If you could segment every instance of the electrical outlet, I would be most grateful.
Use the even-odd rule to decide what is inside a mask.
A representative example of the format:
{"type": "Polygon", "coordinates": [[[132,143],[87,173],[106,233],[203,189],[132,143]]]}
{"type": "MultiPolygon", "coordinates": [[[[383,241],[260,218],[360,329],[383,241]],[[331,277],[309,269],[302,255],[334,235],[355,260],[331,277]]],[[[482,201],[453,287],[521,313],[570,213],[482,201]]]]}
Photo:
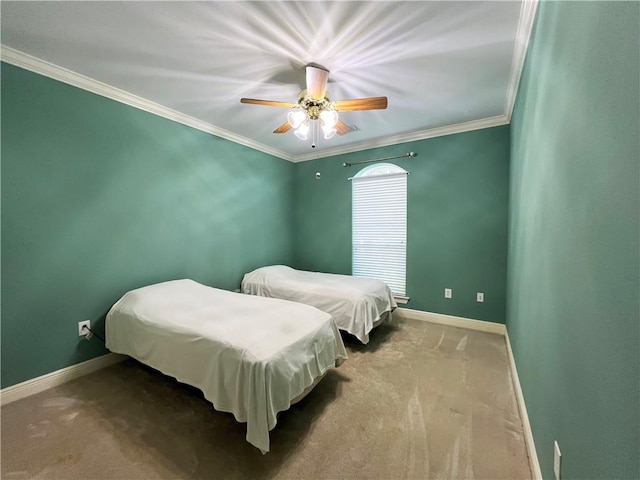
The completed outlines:
{"type": "Polygon", "coordinates": [[[557,441],[554,441],[554,463],[553,463],[555,478],[556,480],[560,480],[561,462],[562,455],[561,454],[558,443],[557,441]]]}
{"type": "Polygon", "coordinates": [[[445,298],[452,298],[452,289],[448,288],[445,288],[445,295],[444,293],[445,298]]]}
{"type": "Polygon", "coordinates": [[[482,292],[477,292],[477,302],[481,303],[484,302],[484,293],[482,292]]]}
{"type": "Polygon", "coordinates": [[[90,328],[90,320],[86,320],[84,321],[78,322],[78,336],[83,336],[90,332],[88,330],[84,331],[83,330],[85,327],[90,328]]]}

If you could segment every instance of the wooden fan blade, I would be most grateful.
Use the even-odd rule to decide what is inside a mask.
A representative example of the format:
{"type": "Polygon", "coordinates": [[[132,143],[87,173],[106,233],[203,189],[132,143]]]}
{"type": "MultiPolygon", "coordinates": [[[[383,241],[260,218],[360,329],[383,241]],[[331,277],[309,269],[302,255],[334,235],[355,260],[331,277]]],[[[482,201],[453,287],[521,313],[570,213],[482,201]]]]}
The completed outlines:
{"type": "Polygon", "coordinates": [[[335,126],[337,132],[336,133],[341,136],[346,134],[349,133],[354,130],[354,129],[345,123],[341,120],[338,120],[338,121],[335,126]]]}
{"type": "Polygon", "coordinates": [[[306,66],[306,77],[307,95],[314,100],[324,100],[325,92],[328,80],[329,71],[315,66],[306,66]]]}
{"type": "Polygon", "coordinates": [[[285,133],[291,129],[292,127],[290,123],[288,122],[286,122],[273,131],[273,133],[279,134],[281,133],[285,133]]]}
{"type": "Polygon", "coordinates": [[[363,110],[386,109],[388,104],[387,97],[368,97],[370,98],[365,98],[334,101],[334,107],[336,111],[354,111],[363,110]]]}
{"type": "Polygon", "coordinates": [[[293,103],[276,101],[245,98],[241,98],[241,103],[250,104],[281,107],[292,108],[297,105],[293,103]]]}

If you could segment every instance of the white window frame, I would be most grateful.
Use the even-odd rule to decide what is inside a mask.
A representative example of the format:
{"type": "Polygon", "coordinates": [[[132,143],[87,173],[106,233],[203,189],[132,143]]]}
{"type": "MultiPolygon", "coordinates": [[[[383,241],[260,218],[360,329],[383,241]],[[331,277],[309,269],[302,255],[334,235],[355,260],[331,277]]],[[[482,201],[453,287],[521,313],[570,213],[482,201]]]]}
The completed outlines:
{"type": "Polygon", "coordinates": [[[364,168],[351,178],[352,184],[352,275],[378,279],[386,282],[397,298],[406,298],[407,191],[407,177],[409,172],[396,165],[388,163],[378,163],[364,168]]]}

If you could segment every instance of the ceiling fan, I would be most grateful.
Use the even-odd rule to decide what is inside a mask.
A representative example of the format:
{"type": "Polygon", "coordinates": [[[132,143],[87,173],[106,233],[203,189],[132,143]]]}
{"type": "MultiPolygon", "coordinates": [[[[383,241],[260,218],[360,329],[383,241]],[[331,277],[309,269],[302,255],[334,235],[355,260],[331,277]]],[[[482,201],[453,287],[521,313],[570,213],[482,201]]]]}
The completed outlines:
{"type": "Polygon", "coordinates": [[[306,65],[306,88],[300,92],[297,103],[247,98],[241,98],[241,103],[281,107],[293,109],[287,114],[287,121],[275,129],[273,133],[285,133],[293,128],[296,136],[302,140],[306,140],[311,126],[311,121],[320,120],[325,139],[331,139],[335,134],[344,135],[355,130],[338,118],[338,112],[381,109],[387,109],[387,97],[374,97],[332,101],[326,90],[329,75],[329,71],[319,66],[306,65]]]}

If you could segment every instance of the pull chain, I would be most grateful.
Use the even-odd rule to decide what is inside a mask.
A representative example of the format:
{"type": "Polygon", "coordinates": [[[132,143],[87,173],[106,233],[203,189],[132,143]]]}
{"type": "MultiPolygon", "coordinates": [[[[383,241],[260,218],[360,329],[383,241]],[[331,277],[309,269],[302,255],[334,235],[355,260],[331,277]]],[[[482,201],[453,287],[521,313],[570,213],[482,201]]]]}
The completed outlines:
{"type": "Polygon", "coordinates": [[[316,142],[315,144],[316,137],[317,123],[318,121],[317,120],[313,120],[312,131],[312,143],[311,147],[314,148],[316,148],[316,142]]]}

